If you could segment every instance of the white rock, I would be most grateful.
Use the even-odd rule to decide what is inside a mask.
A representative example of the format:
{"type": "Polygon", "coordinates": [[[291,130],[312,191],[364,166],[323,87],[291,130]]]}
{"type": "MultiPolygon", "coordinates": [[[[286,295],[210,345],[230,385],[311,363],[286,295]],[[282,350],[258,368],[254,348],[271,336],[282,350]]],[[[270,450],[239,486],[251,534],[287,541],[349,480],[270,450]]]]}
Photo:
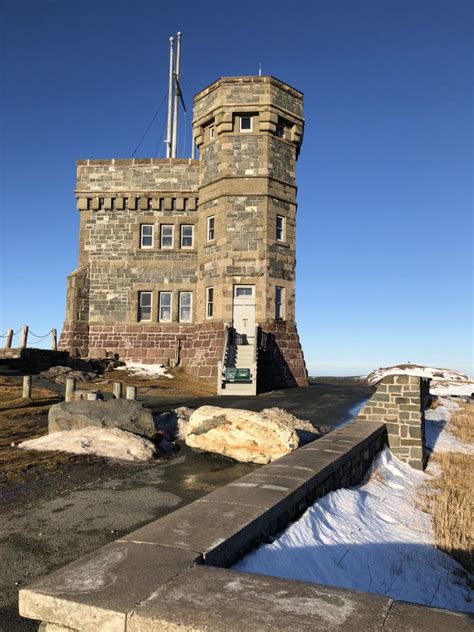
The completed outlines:
{"type": "Polygon", "coordinates": [[[268,463],[280,457],[298,447],[299,442],[298,437],[294,429],[278,420],[270,420],[255,412],[245,410],[207,406],[202,406],[193,412],[186,429],[185,441],[189,447],[220,454],[230,457],[238,461],[262,464],[268,463]]]}

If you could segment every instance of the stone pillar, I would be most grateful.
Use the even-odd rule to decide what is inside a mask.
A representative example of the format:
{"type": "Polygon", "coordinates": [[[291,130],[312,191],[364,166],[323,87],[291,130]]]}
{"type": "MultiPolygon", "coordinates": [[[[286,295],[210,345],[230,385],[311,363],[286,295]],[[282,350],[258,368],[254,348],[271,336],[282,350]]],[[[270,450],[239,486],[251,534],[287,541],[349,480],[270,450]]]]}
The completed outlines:
{"type": "Polygon", "coordinates": [[[376,392],[362,409],[356,420],[386,422],[389,447],[395,456],[417,469],[423,470],[426,464],[427,456],[424,425],[425,421],[424,411],[429,397],[429,384],[430,380],[416,376],[400,375],[393,375],[385,378],[378,384],[376,392]]]}

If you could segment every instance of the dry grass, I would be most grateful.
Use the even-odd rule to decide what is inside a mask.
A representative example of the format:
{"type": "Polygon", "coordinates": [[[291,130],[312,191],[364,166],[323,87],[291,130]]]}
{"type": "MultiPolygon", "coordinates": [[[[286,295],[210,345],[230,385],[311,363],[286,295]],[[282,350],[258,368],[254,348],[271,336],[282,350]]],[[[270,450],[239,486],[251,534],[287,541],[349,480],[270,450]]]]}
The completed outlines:
{"type": "Polygon", "coordinates": [[[474,443],[474,404],[460,404],[460,408],[452,416],[450,420],[449,429],[457,438],[466,443],[474,443]]]}
{"type": "MultiPolygon", "coordinates": [[[[431,457],[439,466],[441,470],[440,477],[430,481],[431,492],[427,497],[429,509],[432,515],[432,521],[436,545],[457,560],[469,572],[474,572],[474,502],[472,494],[474,475],[474,455],[447,452],[435,454],[431,457]]],[[[450,419],[449,430],[464,442],[474,441],[474,406],[465,403],[450,419]]]]}

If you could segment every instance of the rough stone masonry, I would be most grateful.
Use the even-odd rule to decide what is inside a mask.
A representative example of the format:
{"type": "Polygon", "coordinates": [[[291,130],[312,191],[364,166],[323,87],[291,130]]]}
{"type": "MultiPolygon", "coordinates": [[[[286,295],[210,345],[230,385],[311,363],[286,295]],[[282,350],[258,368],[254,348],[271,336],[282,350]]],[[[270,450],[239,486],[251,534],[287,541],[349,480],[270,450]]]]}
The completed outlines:
{"type": "Polygon", "coordinates": [[[222,77],[194,97],[193,137],[200,153],[200,159],[140,159],[78,160],[77,165],[76,198],[80,215],[79,266],[68,278],[66,318],[59,347],[81,357],[103,356],[107,352],[118,353],[122,359],[166,363],[178,360],[189,371],[202,377],[215,377],[223,350],[225,325],[233,321],[234,287],[250,287],[255,299],[255,321],[267,343],[259,358],[258,381],[267,387],[307,385],[307,373],[295,321],[296,162],[303,137],[302,93],[272,77],[222,77]]]}
{"type": "Polygon", "coordinates": [[[427,456],[425,437],[425,417],[424,412],[429,399],[429,379],[406,375],[392,375],[384,378],[378,385],[376,391],[358,415],[356,420],[365,421],[385,422],[387,427],[388,443],[391,450],[398,458],[417,469],[422,469],[426,466],[427,456]]]}

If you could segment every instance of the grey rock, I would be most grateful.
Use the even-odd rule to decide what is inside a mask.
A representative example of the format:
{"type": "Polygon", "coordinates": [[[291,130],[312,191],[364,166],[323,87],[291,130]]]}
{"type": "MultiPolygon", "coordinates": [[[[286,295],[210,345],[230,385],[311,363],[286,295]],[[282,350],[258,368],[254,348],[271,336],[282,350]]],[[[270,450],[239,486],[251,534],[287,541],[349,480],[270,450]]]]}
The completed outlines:
{"type": "Polygon", "coordinates": [[[106,401],[90,401],[84,400],[60,403],[50,407],[48,429],[49,433],[83,428],[92,426],[102,428],[116,428],[150,438],[155,437],[156,431],[152,413],[143,407],[141,403],[134,401],[121,399],[106,401]]]}

